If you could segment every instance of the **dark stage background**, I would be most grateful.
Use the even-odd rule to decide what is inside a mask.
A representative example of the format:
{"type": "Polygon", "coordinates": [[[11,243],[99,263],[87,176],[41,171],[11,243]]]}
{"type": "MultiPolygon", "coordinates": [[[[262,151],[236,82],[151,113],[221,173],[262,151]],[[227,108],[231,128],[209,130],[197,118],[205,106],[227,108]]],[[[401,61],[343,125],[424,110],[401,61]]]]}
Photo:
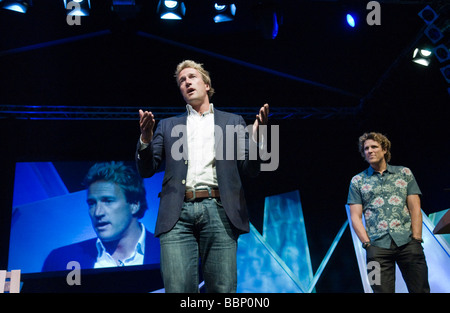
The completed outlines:
{"type": "MultiPolygon", "coordinates": [[[[204,17],[191,15],[181,22],[161,22],[155,14],[157,1],[147,1],[135,18],[123,20],[109,10],[109,6],[92,1],[92,16],[82,18],[80,26],[68,26],[61,3],[36,1],[26,15],[0,10],[0,104],[2,108],[0,123],[1,165],[2,181],[0,211],[0,268],[6,269],[15,161],[133,160],[139,133],[137,109],[135,119],[107,118],[96,120],[84,117],[53,119],[51,115],[36,121],[24,106],[55,106],[63,111],[71,107],[163,108],[184,106],[173,76],[176,64],[187,58],[203,63],[210,72],[216,93],[212,99],[215,106],[224,110],[231,107],[254,108],[256,112],[267,101],[273,111],[284,110],[288,114],[300,108],[338,109],[329,116],[293,114],[287,118],[271,117],[271,124],[280,125],[280,164],[277,171],[263,173],[256,179],[245,179],[246,194],[252,223],[262,232],[264,197],[295,190],[300,192],[314,273],[346,218],[345,206],[350,178],[367,166],[357,151],[357,138],[365,131],[378,131],[387,135],[393,144],[391,164],[411,167],[423,193],[422,206],[426,214],[450,208],[450,186],[449,102],[448,85],[439,70],[440,64],[435,58],[427,69],[410,61],[415,46],[431,43],[423,34],[424,24],[417,14],[427,4],[440,8],[441,1],[416,1],[406,4],[401,1],[381,1],[382,22],[380,26],[365,26],[365,1],[359,9],[363,16],[360,26],[350,30],[342,19],[342,12],[352,1],[273,1],[284,20],[275,39],[264,38],[258,12],[268,10],[264,1],[245,1],[237,21],[224,25],[207,24],[204,17]],[[18,108],[22,113],[8,113],[5,106],[18,108]],[[343,114],[339,109],[349,109],[353,114],[343,114]],[[74,37],[94,33],[87,38],[74,37]],[[67,38],[67,42],[53,41],[67,38]],[[31,47],[20,51],[15,48],[31,47]]],[[[363,292],[350,233],[347,229],[316,287],[316,292],[363,292]]],[[[209,1],[185,1],[194,9],[209,1]]],[[[252,116],[245,116],[248,123],[254,122],[252,116]]]]}

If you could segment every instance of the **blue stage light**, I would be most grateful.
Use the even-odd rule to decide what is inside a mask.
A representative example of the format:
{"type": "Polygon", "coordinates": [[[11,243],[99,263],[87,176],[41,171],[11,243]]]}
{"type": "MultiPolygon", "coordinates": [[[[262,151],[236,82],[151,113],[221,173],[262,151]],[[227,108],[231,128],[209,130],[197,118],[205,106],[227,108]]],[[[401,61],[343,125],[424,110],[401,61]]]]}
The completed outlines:
{"type": "Polygon", "coordinates": [[[89,14],[91,7],[90,0],[74,0],[72,1],[64,0],[64,5],[66,9],[67,10],[71,10],[67,12],[67,15],[74,16],[89,16],[89,14]]]}
{"type": "Polygon", "coordinates": [[[279,25],[277,17],[277,15],[274,11],[273,16],[273,24],[272,35],[272,39],[275,39],[277,37],[279,30],[279,25]]]}
{"type": "Polygon", "coordinates": [[[26,13],[30,5],[31,7],[31,1],[12,1],[7,0],[3,1],[0,1],[0,8],[1,6],[4,10],[5,9],[21,13],[26,13]]]}
{"type": "Polygon", "coordinates": [[[215,24],[216,23],[232,21],[234,19],[236,12],[236,5],[234,4],[220,4],[216,3],[215,2],[214,7],[216,14],[214,17],[215,24]]]}
{"type": "Polygon", "coordinates": [[[158,4],[157,11],[159,14],[161,19],[170,20],[180,20],[184,17],[186,10],[186,8],[183,2],[177,1],[165,1],[161,0],[158,4]]]}
{"type": "Polygon", "coordinates": [[[346,20],[348,25],[353,28],[356,26],[356,19],[351,15],[353,14],[348,13],[346,16],[346,20]]]}

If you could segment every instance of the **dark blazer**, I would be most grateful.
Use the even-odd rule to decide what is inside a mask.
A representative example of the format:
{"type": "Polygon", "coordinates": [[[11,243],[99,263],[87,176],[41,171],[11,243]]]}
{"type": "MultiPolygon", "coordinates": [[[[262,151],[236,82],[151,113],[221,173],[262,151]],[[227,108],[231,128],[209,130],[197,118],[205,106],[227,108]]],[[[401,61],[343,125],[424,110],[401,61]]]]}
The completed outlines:
{"type": "MultiPolygon", "coordinates": [[[[155,232],[155,237],[168,231],[175,225],[179,218],[184,199],[186,178],[188,165],[187,150],[187,137],[175,131],[173,135],[171,130],[186,127],[187,117],[187,112],[182,115],[161,120],[158,124],[154,133],[153,140],[147,148],[140,150],[140,141],[138,141],[136,156],[137,167],[142,178],[151,177],[159,168],[162,162],[165,161],[165,170],[160,197],[160,203],[155,232]],[[174,159],[171,153],[172,146],[184,156],[180,159],[174,159]]],[[[233,140],[235,156],[229,160],[226,156],[227,135],[226,126],[242,125],[245,129],[246,125],[241,116],[235,114],[224,112],[214,108],[214,122],[223,132],[215,135],[216,171],[221,200],[228,218],[241,234],[249,231],[249,219],[240,175],[244,173],[251,176],[258,175],[260,168],[260,160],[249,160],[249,148],[254,149],[255,142],[249,139],[248,132],[245,136],[245,157],[237,158],[237,140],[233,140]],[[222,160],[217,158],[218,152],[223,156],[222,160]]]]}
{"type": "MultiPolygon", "coordinates": [[[[53,271],[60,271],[67,270],[67,264],[71,261],[77,261],[80,265],[81,269],[92,269],[97,259],[98,252],[96,246],[97,237],[88,240],[54,249],[47,257],[42,268],[42,272],[53,271]]],[[[145,249],[144,256],[144,264],[155,264],[160,263],[160,250],[159,239],[154,236],[151,232],[146,231],[145,249]]]]}

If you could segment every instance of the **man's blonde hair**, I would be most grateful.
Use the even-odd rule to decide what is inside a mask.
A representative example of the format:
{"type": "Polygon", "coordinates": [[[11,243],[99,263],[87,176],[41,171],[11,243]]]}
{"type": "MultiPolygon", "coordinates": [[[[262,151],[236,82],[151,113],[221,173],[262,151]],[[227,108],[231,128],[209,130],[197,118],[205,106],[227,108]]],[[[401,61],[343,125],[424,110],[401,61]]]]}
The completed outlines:
{"type": "Polygon", "coordinates": [[[210,89],[207,94],[210,100],[211,98],[214,93],[215,92],[213,88],[212,88],[210,75],[208,71],[203,68],[203,64],[201,64],[191,60],[185,60],[178,64],[176,69],[175,74],[176,81],[178,86],[180,85],[178,78],[180,72],[185,69],[188,68],[192,68],[197,70],[201,75],[202,79],[205,84],[209,85],[210,89]]]}
{"type": "Polygon", "coordinates": [[[361,136],[359,138],[359,150],[363,158],[365,158],[364,147],[364,145],[365,141],[370,139],[375,141],[378,142],[383,150],[386,150],[385,158],[386,162],[389,162],[391,158],[391,153],[390,151],[391,147],[391,143],[388,138],[384,135],[380,133],[374,132],[368,132],[370,133],[365,133],[361,136]]]}

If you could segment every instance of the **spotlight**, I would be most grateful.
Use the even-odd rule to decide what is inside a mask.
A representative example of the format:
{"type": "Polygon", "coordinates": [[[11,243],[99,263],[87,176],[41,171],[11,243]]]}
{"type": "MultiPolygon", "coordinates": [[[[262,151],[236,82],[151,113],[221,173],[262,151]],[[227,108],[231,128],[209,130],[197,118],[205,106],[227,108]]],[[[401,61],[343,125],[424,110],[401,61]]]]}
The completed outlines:
{"type": "Polygon", "coordinates": [[[157,13],[159,14],[161,19],[172,20],[180,20],[184,17],[186,10],[186,6],[185,8],[184,2],[176,1],[166,1],[160,0],[157,7],[157,13]]]}
{"type": "Polygon", "coordinates": [[[446,66],[441,68],[440,70],[445,79],[446,79],[447,83],[450,83],[450,64],[446,66]]]}
{"type": "Polygon", "coordinates": [[[280,29],[283,23],[283,14],[282,10],[278,5],[273,2],[264,2],[260,1],[257,5],[255,9],[255,15],[258,27],[260,29],[263,39],[270,40],[274,40],[279,35],[280,29]]]}
{"type": "Polygon", "coordinates": [[[359,1],[354,1],[350,3],[352,1],[342,1],[346,3],[339,5],[339,21],[343,23],[344,27],[347,29],[355,29],[360,28],[362,24],[366,22],[364,19],[367,14],[366,5],[361,3],[356,3],[359,1]]]}
{"type": "Polygon", "coordinates": [[[354,16],[352,14],[348,13],[346,16],[346,20],[348,25],[353,28],[356,26],[356,20],[354,16]]]}
{"type": "Polygon", "coordinates": [[[428,4],[424,9],[420,11],[418,15],[423,19],[426,24],[432,24],[439,16],[428,4]]]}
{"type": "Polygon", "coordinates": [[[440,62],[442,63],[447,61],[450,60],[450,54],[449,49],[446,44],[441,44],[437,46],[436,46],[434,50],[434,54],[439,61],[440,62]]]}
{"type": "Polygon", "coordinates": [[[235,4],[221,4],[215,3],[214,6],[215,11],[214,22],[216,23],[232,21],[234,19],[236,12],[236,8],[235,4]]]}
{"type": "Polygon", "coordinates": [[[78,16],[89,16],[89,12],[91,7],[90,0],[68,0],[70,1],[64,0],[64,6],[67,11],[67,4],[73,2],[71,3],[76,5],[69,6],[69,9],[72,8],[67,14],[67,15],[78,16]]]}
{"type": "Polygon", "coordinates": [[[32,4],[32,2],[31,0],[23,1],[14,1],[6,0],[4,1],[0,1],[0,6],[1,8],[17,12],[22,13],[26,13],[28,9],[32,4]]]}
{"type": "Polygon", "coordinates": [[[275,39],[277,36],[279,32],[280,22],[278,21],[277,14],[278,13],[274,12],[272,22],[273,22],[272,27],[272,32],[271,39],[275,39]]]}
{"type": "Polygon", "coordinates": [[[430,60],[432,52],[428,49],[415,48],[412,61],[423,66],[427,66],[429,65],[431,60],[430,60]]]}

